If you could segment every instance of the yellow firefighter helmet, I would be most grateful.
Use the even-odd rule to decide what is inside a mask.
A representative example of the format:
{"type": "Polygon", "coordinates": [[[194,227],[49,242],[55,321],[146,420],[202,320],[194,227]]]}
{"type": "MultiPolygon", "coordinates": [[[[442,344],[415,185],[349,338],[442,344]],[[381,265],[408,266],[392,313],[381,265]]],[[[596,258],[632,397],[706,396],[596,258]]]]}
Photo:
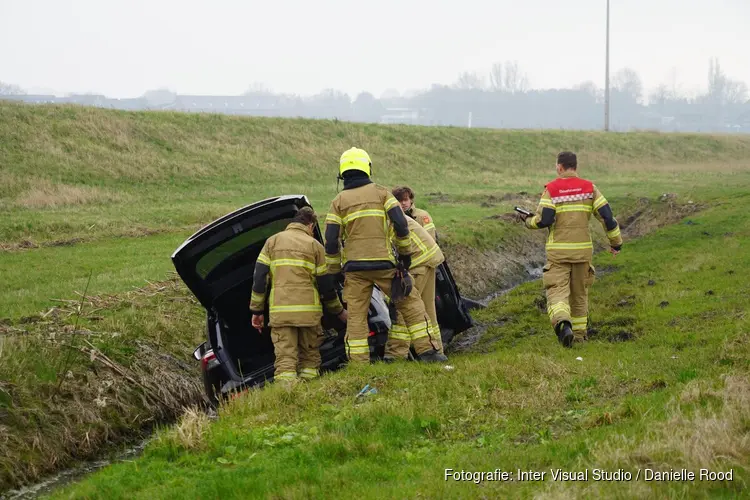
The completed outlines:
{"type": "Polygon", "coordinates": [[[369,176],[371,175],[372,165],[371,160],[368,154],[365,150],[353,147],[343,153],[340,158],[340,162],[339,175],[342,176],[346,171],[353,170],[361,170],[369,176]]]}

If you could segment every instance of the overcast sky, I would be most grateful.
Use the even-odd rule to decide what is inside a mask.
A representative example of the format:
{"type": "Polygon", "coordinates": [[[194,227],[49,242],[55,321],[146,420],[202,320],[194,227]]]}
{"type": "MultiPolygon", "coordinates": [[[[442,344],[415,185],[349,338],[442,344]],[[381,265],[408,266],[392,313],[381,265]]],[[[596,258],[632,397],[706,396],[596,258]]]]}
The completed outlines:
{"type": "MultiPolygon", "coordinates": [[[[494,61],[517,60],[535,88],[569,87],[586,79],[604,85],[605,0],[374,0],[363,2],[348,0],[126,0],[0,0],[0,80],[32,91],[95,92],[114,97],[135,97],[150,89],[166,87],[183,94],[240,94],[256,81],[276,91],[312,94],[324,88],[339,88],[353,96],[364,89],[378,95],[388,88],[404,90],[427,88],[433,83],[451,84],[462,71],[488,71],[494,61]]],[[[611,0],[611,71],[627,66],[638,70],[647,89],[675,80],[682,91],[695,92],[705,87],[709,57],[717,56],[728,76],[750,82],[750,0],[611,0]]]]}

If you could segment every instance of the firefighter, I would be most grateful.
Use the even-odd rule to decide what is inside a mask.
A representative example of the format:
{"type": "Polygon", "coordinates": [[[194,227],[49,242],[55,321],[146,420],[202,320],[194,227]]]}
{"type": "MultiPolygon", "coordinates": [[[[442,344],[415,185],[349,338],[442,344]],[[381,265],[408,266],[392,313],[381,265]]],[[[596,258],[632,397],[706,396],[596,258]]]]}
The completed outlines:
{"type": "MultiPolygon", "coordinates": [[[[411,264],[411,245],[407,220],[397,201],[387,189],[371,181],[372,165],[368,152],[358,148],[351,148],[341,155],[339,165],[339,178],[344,180],[344,188],[332,202],[326,219],[325,240],[326,262],[331,273],[344,272],[343,300],[346,304],[349,317],[345,337],[347,355],[350,363],[366,363],[370,361],[368,338],[369,331],[367,319],[373,287],[377,285],[387,296],[394,296],[391,292],[392,281],[397,274],[408,270],[411,264]],[[394,240],[398,254],[398,268],[389,236],[389,220],[394,224],[394,240]]],[[[421,333],[434,331],[434,327],[426,312],[419,294],[411,293],[396,300],[395,305],[402,314],[409,331],[416,335],[415,350],[421,361],[434,362],[447,360],[429,340],[429,335],[420,337],[421,333]]]]}
{"type": "Polygon", "coordinates": [[[394,188],[393,193],[394,196],[401,205],[402,208],[407,215],[417,221],[421,226],[425,228],[433,239],[437,242],[438,240],[436,229],[433,219],[427,211],[417,208],[414,203],[415,195],[414,191],[409,186],[403,186],[401,187],[394,188]]]}
{"type": "Polygon", "coordinates": [[[412,255],[410,273],[414,279],[412,293],[420,294],[428,316],[433,326],[433,330],[418,332],[411,332],[406,326],[403,315],[399,312],[397,320],[391,328],[385,352],[385,361],[407,358],[410,344],[421,337],[428,336],[438,352],[443,353],[443,348],[435,304],[435,291],[436,269],[445,259],[440,248],[424,227],[411,218],[407,218],[409,226],[412,255]]]}
{"type": "Polygon", "coordinates": [[[316,215],[310,207],[302,207],[285,230],[270,237],[265,243],[257,259],[254,274],[250,306],[253,327],[261,331],[264,325],[264,312],[267,284],[270,276],[271,288],[269,299],[269,323],[275,354],[275,381],[287,381],[300,379],[312,379],[318,376],[321,362],[320,349],[323,338],[321,322],[323,304],[328,312],[338,316],[341,321],[347,321],[347,315],[334,288],[333,276],[328,273],[323,245],[312,237],[314,228],[318,224],[316,215]]]}
{"type": "Polygon", "coordinates": [[[558,178],[545,186],[536,214],[532,216],[521,216],[529,229],[548,228],[549,233],[546,245],[547,262],[543,270],[543,281],[546,292],[549,317],[561,344],[570,348],[574,341],[586,341],[588,314],[588,291],[595,279],[595,269],[592,264],[593,246],[589,225],[592,213],[604,226],[610,245],[610,252],[615,256],[619,253],[623,243],[619,226],[606,199],[592,182],[579,177],[577,173],[577,158],[574,153],[566,151],[558,154],[556,167],[558,178]]]}

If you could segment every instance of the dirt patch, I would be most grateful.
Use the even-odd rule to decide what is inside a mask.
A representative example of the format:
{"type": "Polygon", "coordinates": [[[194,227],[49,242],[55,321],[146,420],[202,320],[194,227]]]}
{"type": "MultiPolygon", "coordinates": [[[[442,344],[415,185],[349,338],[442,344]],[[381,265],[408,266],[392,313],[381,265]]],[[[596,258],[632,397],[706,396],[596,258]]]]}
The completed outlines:
{"type": "Polygon", "coordinates": [[[484,199],[479,201],[480,206],[487,208],[488,207],[493,207],[499,204],[505,204],[509,203],[521,205],[536,206],[538,199],[530,196],[528,192],[523,191],[516,193],[507,193],[500,195],[489,195],[484,199]]]}
{"type": "Polygon", "coordinates": [[[497,214],[485,217],[485,220],[500,220],[511,223],[517,222],[517,216],[513,213],[504,213],[502,214],[497,214]]]}
{"type": "Polygon", "coordinates": [[[84,241],[84,239],[79,237],[75,237],[77,238],[72,238],[68,239],[51,241],[47,246],[56,247],[67,246],[71,246],[84,241]]]}
{"type": "Polygon", "coordinates": [[[445,350],[447,354],[464,352],[468,352],[483,336],[490,327],[496,326],[500,326],[506,323],[507,319],[501,319],[485,323],[480,323],[468,330],[455,337],[450,344],[447,345],[445,350]]]}
{"type": "Polygon", "coordinates": [[[611,342],[622,342],[634,340],[636,338],[636,334],[633,332],[625,330],[621,330],[615,334],[608,337],[607,336],[607,340],[611,342]]]}
{"type": "Polygon", "coordinates": [[[39,242],[34,242],[30,240],[22,240],[18,242],[14,242],[6,243],[0,242],[0,251],[10,252],[36,249],[48,247],[63,247],[95,241],[104,237],[143,237],[179,231],[197,231],[202,225],[194,224],[189,226],[166,228],[155,228],[135,227],[122,229],[113,234],[105,234],[94,237],[75,237],[39,242]]]}
{"type": "Polygon", "coordinates": [[[661,379],[659,379],[651,382],[647,384],[645,388],[647,392],[651,392],[663,389],[667,387],[667,382],[661,379]]]}
{"type": "Polygon", "coordinates": [[[426,196],[429,202],[437,204],[444,203],[464,203],[477,204],[484,208],[494,207],[503,204],[521,204],[536,208],[538,201],[538,196],[532,195],[525,191],[514,193],[501,193],[485,195],[474,195],[462,197],[454,197],[448,194],[440,192],[435,192],[427,193],[426,196]]]}
{"type": "Polygon", "coordinates": [[[0,251],[10,251],[19,250],[34,249],[39,248],[39,245],[29,240],[22,240],[16,243],[0,243],[0,251]]]}
{"type": "Polygon", "coordinates": [[[625,215],[620,222],[623,237],[629,239],[641,237],[657,229],[677,222],[708,207],[691,201],[680,203],[675,194],[664,194],[655,201],[648,198],[640,198],[634,211],[625,215]]]}
{"type": "Polygon", "coordinates": [[[432,192],[427,194],[428,200],[432,203],[447,203],[451,201],[450,195],[440,192],[432,192]]]}
{"type": "Polygon", "coordinates": [[[587,334],[590,339],[599,339],[606,340],[610,342],[623,342],[637,340],[637,322],[634,317],[625,316],[602,322],[591,322],[587,334]]]}
{"type": "Polygon", "coordinates": [[[504,241],[496,249],[483,251],[463,245],[453,245],[449,243],[443,246],[452,272],[456,279],[462,294],[477,301],[486,301],[490,294],[502,293],[522,283],[539,277],[538,270],[545,264],[544,235],[530,232],[504,241]]]}

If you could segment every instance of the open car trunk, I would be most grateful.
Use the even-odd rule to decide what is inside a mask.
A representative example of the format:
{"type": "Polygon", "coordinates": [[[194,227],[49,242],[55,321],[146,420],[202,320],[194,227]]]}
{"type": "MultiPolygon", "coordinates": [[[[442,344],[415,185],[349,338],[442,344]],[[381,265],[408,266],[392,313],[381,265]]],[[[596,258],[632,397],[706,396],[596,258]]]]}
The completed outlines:
{"type": "MultiPolygon", "coordinates": [[[[267,330],[262,335],[251,326],[249,306],[255,262],[267,238],[285,229],[300,208],[310,205],[306,197],[301,195],[293,195],[266,199],[240,209],[219,219],[205,227],[186,240],[172,255],[172,260],[179,275],[208,312],[208,326],[209,342],[222,362],[229,363],[228,369],[234,371],[232,378],[246,379],[254,373],[274,362],[273,345],[267,330]]],[[[320,231],[316,228],[315,238],[322,242],[320,231]]]]}
{"type": "MultiPolygon", "coordinates": [[[[223,217],[206,226],[187,239],[172,255],[172,261],[179,275],[207,311],[208,344],[227,371],[232,383],[253,383],[272,378],[274,359],[273,345],[267,326],[262,335],[252,327],[249,306],[255,262],[267,238],[285,229],[300,208],[311,205],[304,195],[289,195],[266,199],[242,208],[223,217]]],[[[460,297],[446,262],[437,269],[436,302],[439,321],[445,343],[449,342],[454,335],[472,327],[472,320],[460,297]]],[[[322,322],[328,334],[321,349],[324,368],[344,360],[343,338],[345,326],[334,317],[325,315],[322,322]]],[[[371,339],[383,346],[390,323],[381,292],[375,290],[369,317],[370,328],[377,333],[378,339],[371,339]]],[[[320,228],[316,227],[313,236],[322,243],[323,239],[320,228]]],[[[269,316],[266,304],[266,322],[269,316]]]]}

